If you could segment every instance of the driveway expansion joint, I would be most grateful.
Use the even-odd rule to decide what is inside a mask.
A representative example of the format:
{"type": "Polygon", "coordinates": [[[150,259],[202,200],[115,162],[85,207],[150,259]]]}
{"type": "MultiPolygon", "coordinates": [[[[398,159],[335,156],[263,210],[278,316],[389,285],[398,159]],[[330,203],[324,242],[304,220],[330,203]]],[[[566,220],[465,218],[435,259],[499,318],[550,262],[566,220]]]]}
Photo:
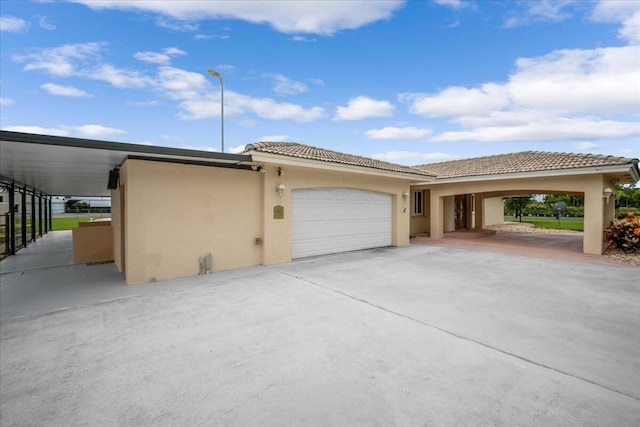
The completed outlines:
{"type": "Polygon", "coordinates": [[[577,380],[582,381],[606,390],[632,399],[640,402],[640,397],[632,395],[585,378],[570,373],[536,361],[502,349],[459,334],[430,323],[387,308],[339,290],[334,289],[312,281],[304,277],[289,273],[277,268],[275,270],[284,275],[301,281],[308,284],[370,306],[388,313],[436,330],[459,339],[474,343],[486,348],[517,359],[541,368],[553,371],[560,374],[577,380]]]}

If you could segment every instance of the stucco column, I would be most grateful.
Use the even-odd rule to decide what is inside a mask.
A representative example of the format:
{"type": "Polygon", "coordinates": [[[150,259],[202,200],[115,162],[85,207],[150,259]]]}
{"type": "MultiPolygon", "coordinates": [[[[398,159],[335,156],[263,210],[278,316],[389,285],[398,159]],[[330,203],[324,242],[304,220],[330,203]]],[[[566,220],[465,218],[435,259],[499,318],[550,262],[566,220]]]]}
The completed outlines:
{"type": "Polygon", "coordinates": [[[476,193],[474,197],[475,199],[475,205],[474,209],[475,213],[475,218],[474,229],[482,229],[485,223],[484,214],[484,195],[476,193]]]}
{"type": "Polygon", "coordinates": [[[595,184],[589,185],[584,194],[585,204],[584,225],[583,252],[591,254],[602,254],[604,223],[604,212],[606,201],[602,196],[603,186],[595,184]]]}
{"type": "Polygon", "coordinates": [[[443,228],[444,206],[444,199],[438,195],[438,193],[434,190],[430,190],[430,237],[432,238],[439,239],[443,238],[443,228]]]}
{"type": "Polygon", "coordinates": [[[291,188],[286,176],[278,176],[277,168],[273,166],[265,166],[266,173],[262,174],[263,218],[263,234],[261,264],[268,265],[291,262],[291,188]],[[277,206],[282,206],[284,214],[282,218],[276,218],[274,214],[274,208],[277,206]],[[278,184],[283,184],[286,188],[282,196],[275,191],[278,184]]]}

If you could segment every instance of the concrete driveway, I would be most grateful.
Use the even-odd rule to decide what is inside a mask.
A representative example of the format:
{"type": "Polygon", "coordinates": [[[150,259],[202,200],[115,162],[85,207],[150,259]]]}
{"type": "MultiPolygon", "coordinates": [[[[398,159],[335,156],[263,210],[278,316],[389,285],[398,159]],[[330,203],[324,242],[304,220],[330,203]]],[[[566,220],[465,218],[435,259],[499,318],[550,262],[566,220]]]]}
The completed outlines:
{"type": "MultiPolygon", "coordinates": [[[[131,287],[112,285],[107,296],[104,285],[93,302],[86,295],[79,305],[59,301],[68,308],[39,312],[30,304],[26,316],[6,318],[1,323],[0,425],[297,425],[328,426],[490,425],[635,426],[640,424],[640,289],[639,268],[529,258],[451,248],[413,245],[309,259],[275,267],[258,267],[131,287]]],[[[2,292],[14,300],[20,277],[4,274],[2,292]]],[[[23,275],[23,282],[36,282],[37,277],[23,275]]],[[[44,271],[51,282],[56,269],[44,271]]],[[[82,293],[82,281],[75,286],[82,293]]]]}

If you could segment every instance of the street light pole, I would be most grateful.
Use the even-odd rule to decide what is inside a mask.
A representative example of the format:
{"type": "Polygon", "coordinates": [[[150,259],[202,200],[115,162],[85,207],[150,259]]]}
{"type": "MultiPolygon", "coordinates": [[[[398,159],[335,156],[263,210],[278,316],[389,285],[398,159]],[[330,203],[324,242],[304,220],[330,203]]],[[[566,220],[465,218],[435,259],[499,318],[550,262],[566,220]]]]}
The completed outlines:
{"type": "Polygon", "coordinates": [[[224,84],[223,79],[220,73],[210,69],[206,71],[211,75],[219,78],[221,87],[221,152],[224,153],[224,84]]]}

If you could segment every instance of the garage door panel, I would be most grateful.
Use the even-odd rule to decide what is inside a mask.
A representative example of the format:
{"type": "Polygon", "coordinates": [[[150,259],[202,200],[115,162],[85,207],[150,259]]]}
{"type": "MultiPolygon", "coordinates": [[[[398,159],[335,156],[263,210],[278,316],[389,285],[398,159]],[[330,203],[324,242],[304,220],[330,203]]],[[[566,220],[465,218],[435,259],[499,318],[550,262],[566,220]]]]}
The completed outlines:
{"type": "Polygon", "coordinates": [[[292,258],[296,258],[385,246],[389,246],[391,242],[391,195],[354,190],[334,189],[294,190],[292,194],[292,258]]]}

